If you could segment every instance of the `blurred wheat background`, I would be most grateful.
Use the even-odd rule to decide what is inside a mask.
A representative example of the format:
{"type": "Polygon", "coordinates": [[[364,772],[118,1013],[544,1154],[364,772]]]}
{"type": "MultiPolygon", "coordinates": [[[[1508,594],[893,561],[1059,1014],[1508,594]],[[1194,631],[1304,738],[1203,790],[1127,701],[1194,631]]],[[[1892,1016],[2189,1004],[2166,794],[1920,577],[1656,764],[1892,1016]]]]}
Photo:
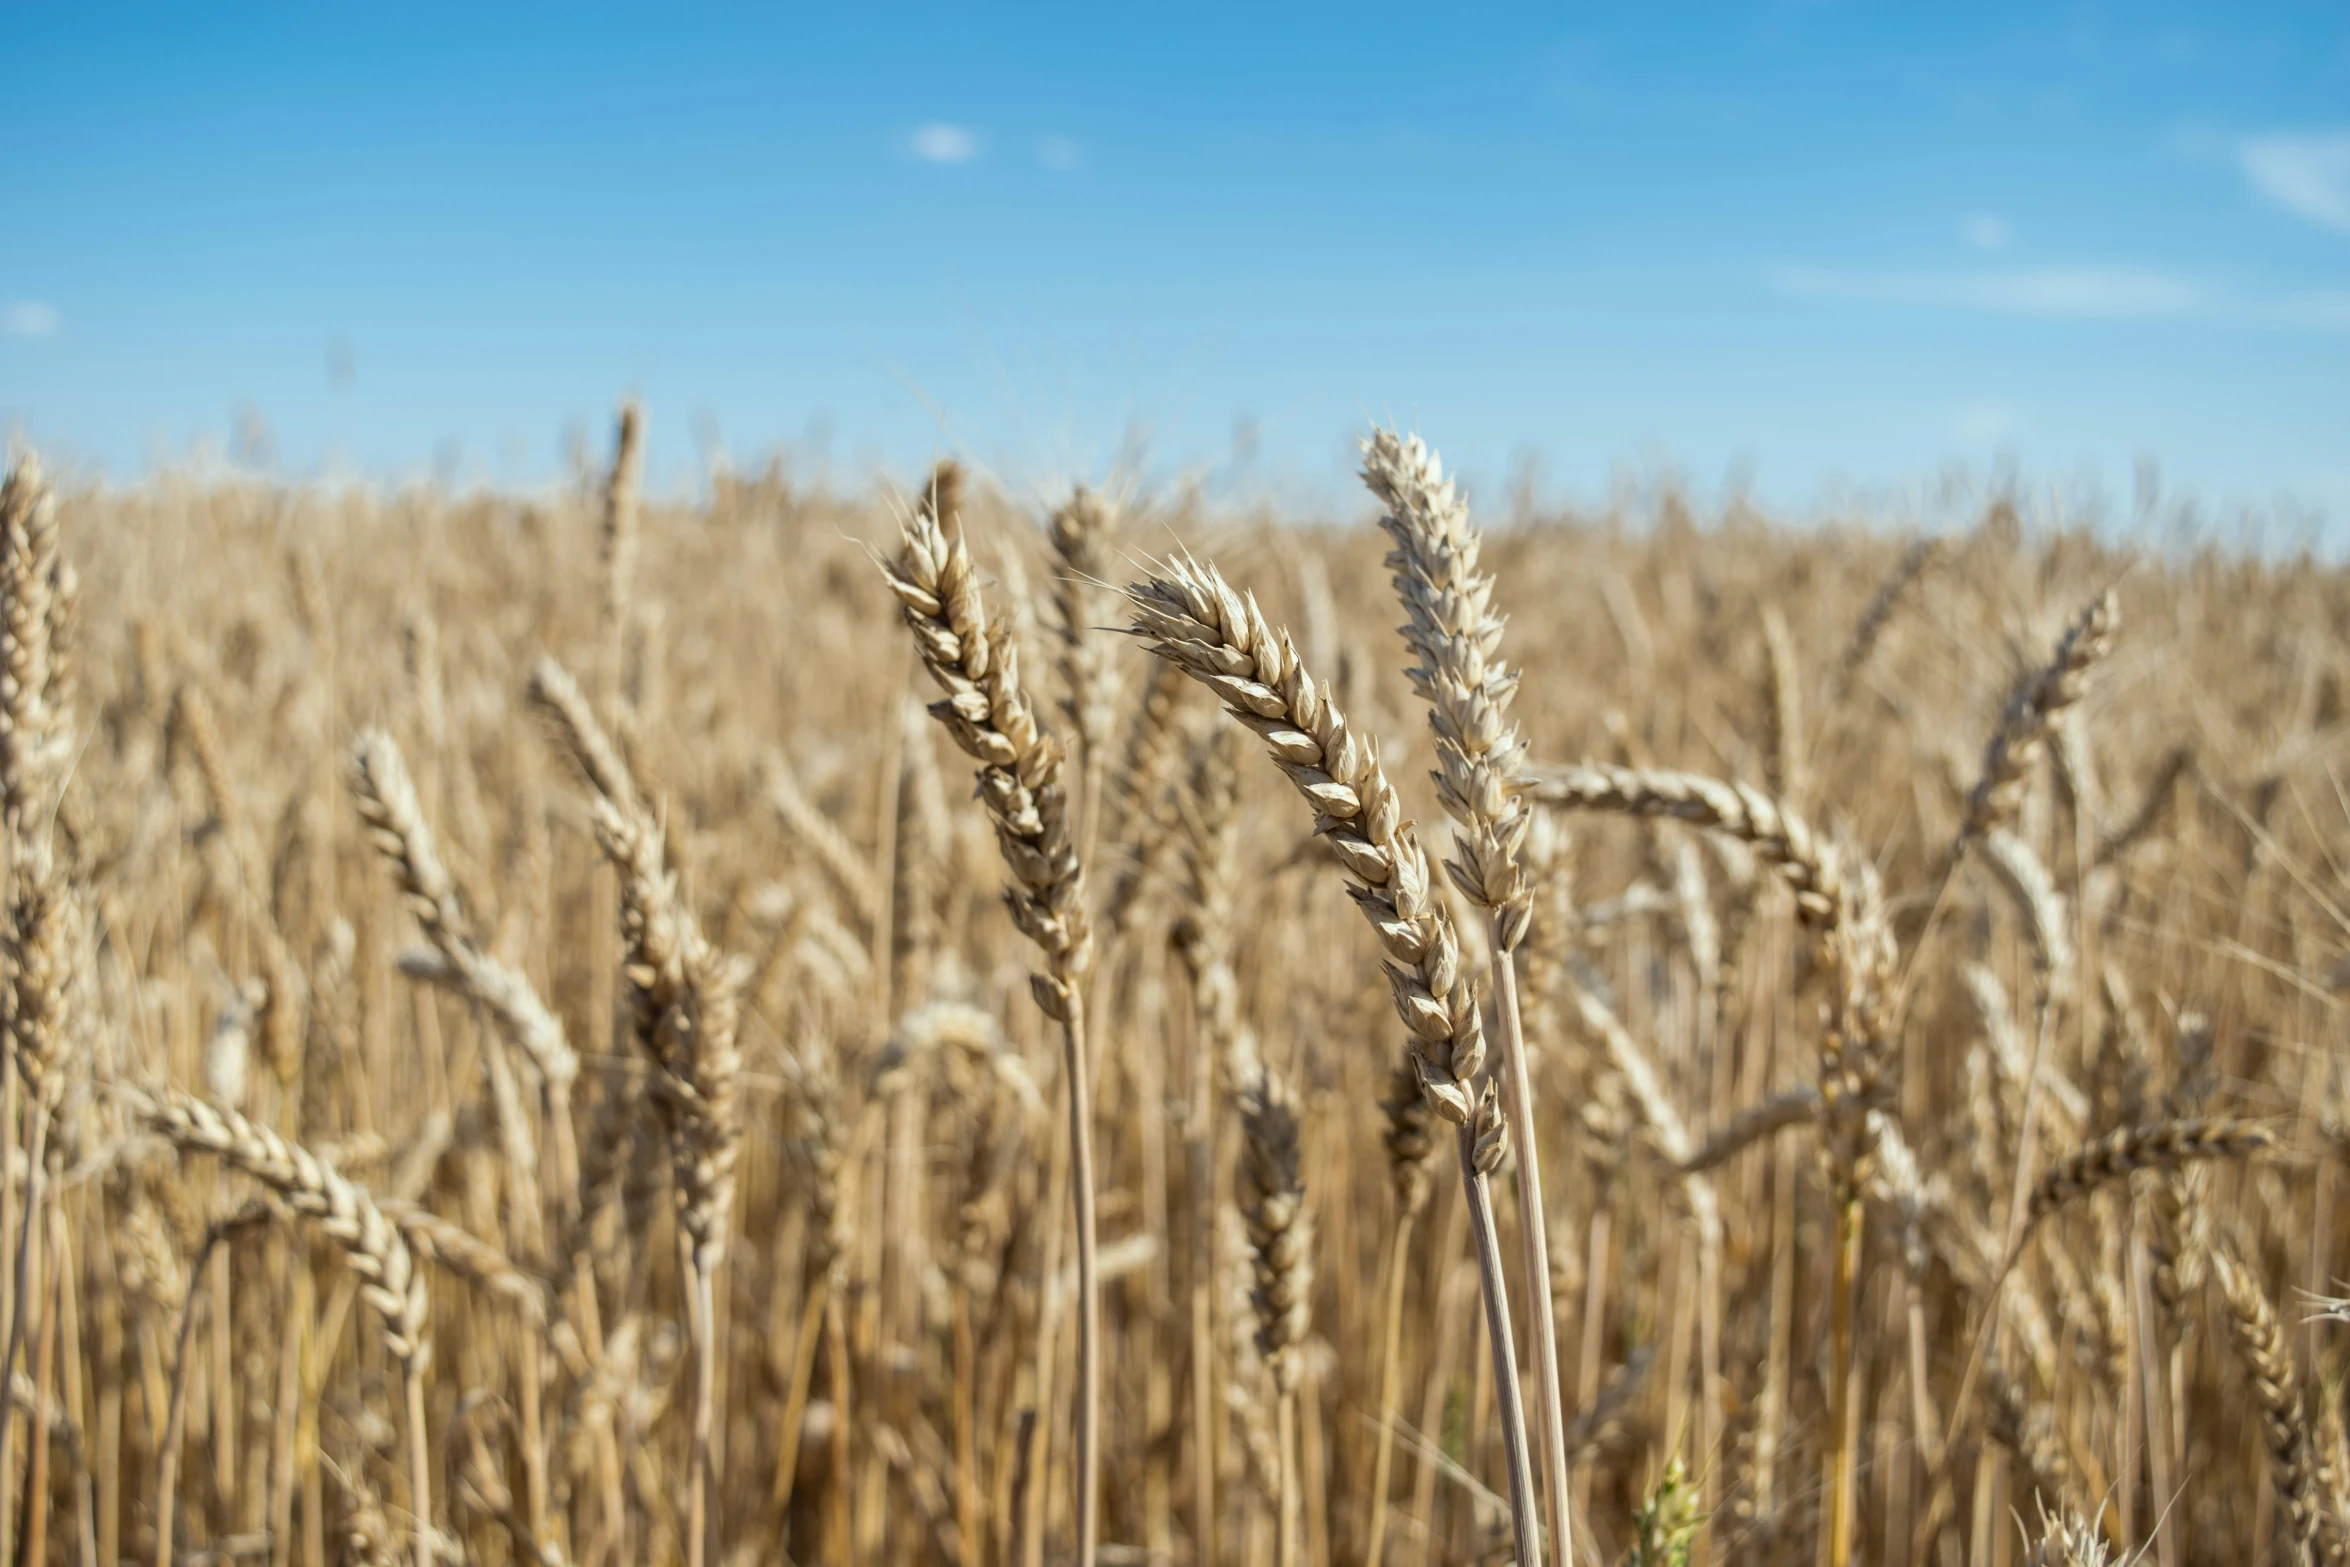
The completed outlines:
{"type": "Polygon", "coordinates": [[[606,477],[532,498],[159,477],[132,489],[53,484],[19,456],[0,523],[0,778],[7,806],[6,1546],[20,1562],[1365,1563],[1723,1563],[2342,1562],[2350,1545],[2342,1264],[2346,588],[2337,568],[2213,549],[2123,550],[1999,499],[1946,536],[1787,527],[1755,513],[1543,516],[1480,529],[1415,440],[1368,447],[1386,534],[1079,491],[1043,516],[950,464],[869,497],[728,477],[695,505],[645,503],[630,411],[606,477]]]}

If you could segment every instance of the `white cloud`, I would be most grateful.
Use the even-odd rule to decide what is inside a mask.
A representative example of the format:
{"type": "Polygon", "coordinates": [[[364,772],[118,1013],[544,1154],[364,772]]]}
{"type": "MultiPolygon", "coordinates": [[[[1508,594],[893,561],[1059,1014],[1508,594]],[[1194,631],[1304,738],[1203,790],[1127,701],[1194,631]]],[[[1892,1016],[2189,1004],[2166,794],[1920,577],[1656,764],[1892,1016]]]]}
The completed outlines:
{"type": "Polygon", "coordinates": [[[52,336],[62,329],[63,315],[54,305],[38,300],[19,300],[0,305],[0,335],[34,338],[52,336]]]}
{"type": "Polygon", "coordinates": [[[918,127],[911,133],[909,145],[915,156],[929,162],[944,164],[959,164],[971,161],[979,155],[980,145],[977,135],[967,128],[942,122],[931,122],[918,127]]]}
{"type": "Polygon", "coordinates": [[[1806,266],[1776,268],[1771,279],[1779,291],[1796,297],[1975,310],[2001,314],[2116,318],[2177,315],[2203,303],[2197,290],[2185,280],[2164,272],[2124,267],[2048,267],[1962,274],[1848,271],[1806,266]]]}
{"type": "Polygon", "coordinates": [[[2015,432],[2016,420],[2014,410],[2006,404],[1997,402],[1976,402],[1962,405],[1953,411],[1949,431],[1950,439],[1961,445],[1971,447],[1994,446],[2011,438],[2015,432]]]}
{"type": "Polygon", "coordinates": [[[1974,212],[1964,216],[1959,223],[1959,234],[1964,242],[1975,249],[1990,251],[2004,249],[2011,241],[2013,236],[2012,227],[2004,217],[1988,212],[1974,212]]]}
{"type": "Polygon", "coordinates": [[[2313,135],[2276,135],[2247,138],[2237,144],[2238,163],[2257,190],[2272,203],[2316,225],[2350,234],[2350,132],[2313,135]]]}
{"type": "Polygon", "coordinates": [[[1082,160],[1082,147],[1073,139],[1061,136],[1051,136],[1039,141],[1035,149],[1037,161],[1046,168],[1058,171],[1067,171],[1077,168],[1082,160]]]}
{"type": "Polygon", "coordinates": [[[2293,295],[2281,301],[2276,314],[2284,324],[2334,329],[2350,329],[2350,291],[2321,291],[2293,295]]]}

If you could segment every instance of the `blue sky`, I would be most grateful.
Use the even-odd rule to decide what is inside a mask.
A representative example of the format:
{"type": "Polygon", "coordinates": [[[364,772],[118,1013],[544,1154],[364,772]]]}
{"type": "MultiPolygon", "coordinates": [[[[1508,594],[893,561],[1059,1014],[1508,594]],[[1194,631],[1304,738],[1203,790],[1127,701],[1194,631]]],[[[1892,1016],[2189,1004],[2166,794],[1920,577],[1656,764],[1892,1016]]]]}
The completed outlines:
{"type": "Polygon", "coordinates": [[[2141,455],[2208,506],[2319,507],[2350,533],[2350,19],[2341,6],[1026,7],[831,7],[805,15],[716,8],[0,6],[10,85],[0,96],[0,424],[120,478],[230,437],[242,406],[267,418],[279,470],[544,481],[582,420],[600,445],[617,394],[647,398],[656,473],[682,485],[713,432],[741,460],[783,441],[849,484],[956,448],[1026,493],[1105,472],[1138,431],[1156,469],[1336,496],[1365,415],[1412,422],[1492,491],[1531,453],[1552,494],[1590,497],[1621,472],[1675,464],[1703,491],[1739,474],[1780,505],[1999,465],[2124,496],[2141,455]]]}

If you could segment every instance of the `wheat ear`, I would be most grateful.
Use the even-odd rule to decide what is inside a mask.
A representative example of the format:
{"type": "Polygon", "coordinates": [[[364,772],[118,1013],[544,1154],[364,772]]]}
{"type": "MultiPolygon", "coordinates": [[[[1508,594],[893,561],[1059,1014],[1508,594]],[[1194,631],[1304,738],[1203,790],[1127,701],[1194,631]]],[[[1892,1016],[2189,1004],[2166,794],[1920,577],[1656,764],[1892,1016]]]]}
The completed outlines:
{"type": "Polygon", "coordinates": [[[401,1371],[405,1395],[411,1504],[417,1518],[415,1567],[432,1567],[430,1473],[424,1403],[424,1375],[431,1361],[427,1283],[406,1240],[368,1192],[303,1147],[233,1111],[206,1104],[175,1090],[163,1089],[142,1106],[144,1119],[164,1138],[183,1150],[210,1153],[274,1192],[296,1212],[317,1221],[361,1281],[361,1294],[380,1315],[383,1346],[401,1371]]]}
{"type": "Polygon", "coordinates": [[[54,501],[38,460],[29,454],[20,457],[0,487],[0,823],[17,832],[41,805],[40,793],[59,756],[59,736],[51,707],[52,605],[60,557],[54,501]]]}
{"type": "Polygon", "coordinates": [[[350,781],[355,807],[396,876],[411,911],[441,964],[419,968],[403,963],[403,968],[466,997],[495,1021],[506,1037],[530,1059],[545,1083],[548,1118],[557,1141],[559,1173],[567,1182],[577,1175],[570,1116],[571,1094],[581,1066],[562,1024],[524,975],[485,952],[474,937],[451,878],[438,856],[430,826],[397,744],[383,731],[368,730],[353,745],[350,781]]]}
{"type": "Polygon", "coordinates": [[[903,522],[900,554],[884,571],[927,670],[946,695],[929,710],[978,764],[979,791],[1013,879],[1005,899],[1014,924],[1045,956],[1045,971],[1031,976],[1031,989],[1042,1011],[1061,1024],[1069,1095],[1071,1171],[1078,1243],[1079,1375],[1075,1423],[1079,1567],[1095,1567],[1099,1522],[1099,1399],[1101,1328],[1095,1228],[1090,1094],[1082,982],[1093,951],[1082,862],[1073,836],[1065,753],[1038,721],[1020,680],[1015,641],[1008,621],[989,622],[949,483],[934,481],[920,506],[903,522]]]}
{"type": "Polygon", "coordinates": [[[532,670],[528,695],[556,726],[576,763],[598,793],[592,810],[599,844],[618,872],[623,964],[636,1038],[653,1067],[652,1097],[669,1152],[681,1228],[687,1236],[696,1373],[692,1442],[688,1468],[687,1567],[701,1567],[714,1526],[707,1494],[716,1399],[715,1280],[725,1256],[741,1131],[737,1029],[743,965],[708,941],[676,886],[662,832],[642,802],[632,775],[569,676],[550,659],[542,659],[532,670]]]}
{"type": "Polygon", "coordinates": [[[2110,589],[2086,605],[2061,636],[2050,663],[2025,675],[2014,688],[2000,723],[1985,750],[1979,781],[1970,795],[1962,827],[1951,852],[1954,858],[1967,844],[2010,822],[2020,802],[2030,768],[2044,747],[2061,713],[2081,700],[2089,671],[2110,652],[2119,622],[2118,598],[2110,589]]]}
{"type": "Polygon", "coordinates": [[[1494,603],[1495,578],[1480,566],[1481,537],[1454,482],[1444,476],[1440,459],[1419,440],[1378,429],[1363,443],[1365,483],[1386,509],[1380,524],[1394,545],[1385,560],[1407,620],[1400,633],[1417,660],[1407,674],[1429,709],[1438,765],[1435,777],[1439,801],[1455,825],[1455,857],[1444,864],[1455,885],[1490,918],[1491,968],[1501,1045],[1498,1070],[1517,1155],[1520,1225],[1544,1490],[1551,1524],[1551,1560],[1563,1567],[1574,1561],[1555,1320],[1549,1277],[1546,1206],[1514,956],[1531,923],[1533,886],[1520,861],[1533,814],[1518,792],[1525,748],[1508,710],[1520,677],[1499,658],[1504,622],[1494,603]]]}
{"type": "Polygon", "coordinates": [[[616,418],[614,459],[604,491],[600,536],[604,668],[598,672],[607,683],[603,688],[616,709],[623,691],[626,650],[640,542],[643,408],[632,398],[623,401],[616,418]]]}
{"type": "Polygon", "coordinates": [[[1918,539],[1905,548],[1858,618],[1838,666],[1833,705],[1840,705],[1881,638],[1895,611],[1919,579],[1940,559],[1944,548],[1939,539],[1918,539]]]}
{"type": "Polygon", "coordinates": [[[1249,1239],[1253,1281],[1250,1297],[1255,1319],[1257,1347],[1272,1375],[1278,1398],[1279,1543],[1277,1557],[1280,1567],[1293,1567],[1297,1559],[1300,1503],[1295,1434],[1295,1412],[1300,1354],[1309,1326],[1312,1279],[1312,1231],[1300,1169],[1301,1151],[1295,1101],[1283,1079],[1269,1068],[1261,1068],[1241,1099],[1242,1141],[1240,1204],[1249,1239]]]}
{"type": "Polygon", "coordinates": [[[2123,1127],[2078,1149],[2052,1165],[2033,1187],[2026,1210],[2026,1231],[2054,1213],[2082,1201],[2094,1191],[2141,1169],[2170,1169],[2189,1162],[2244,1157],[2274,1145],[2274,1133],[2253,1122],[2223,1117],[2198,1117],[2123,1127]]]}
{"type": "Polygon", "coordinates": [[[1230,715],[1267,742],[1273,761],[1308,800],[1317,836],[1327,843],[1349,878],[1348,891],[1369,921],[1383,951],[1391,995],[1409,1035],[1410,1063],[1434,1110],[1456,1126],[1460,1168],[1476,1234],[1512,1490],[1512,1516],[1521,1562],[1540,1560],[1508,1308],[1486,1178],[1501,1160],[1508,1141],[1497,1102],[1477,1099],[1474,1085],[1484,1063],[1484,1039],[1473,986],[1461,972],[1459,942],[1449,916],[1433,897],[1425,856],[1371,745],[1356,736],[1324,688],[1302,666],[1287,634],[1274,632],[1253,599],[1233,591],[1213,565],[1178,556],[1157,576],[1128,588],[1137,636],[1220,697],[1230,715]]]}
{"type": "Polygon", "coordinates": [[[742,966],[704,938],[665,861],[661,835],[648,819],[599,799],[594,815],[599,842],[619,872],[624,968],[638,1041],[654,1064],[653,1100],[667,1139],[680,1219],[690,1246],[697,1379],[689,1476],[688,1567],[701,1567],[714,1524],[708,1502],[710,1450],[714,1426],[717,1362],[715,1281],[725,1253],[741,1134],[737,1025],[742,966]]]}
{"type": "Polygon", "coordinates": [[[1106,640],[1096,625],[1095,601],[1110,570],[1117,515],[1099,493],[1080,486],[1049,520],[1048,535],[1057,563],[1050,599],[1061,695],[1060,709],[1075,740],[1081,764],[1081,857],[1090,863],[1099,837],[1111,731],[1116,717],[1118,676],[1106,640]]]}
{"type": "Polygon", "coordinates": [[[1554,808],[1604,812],[1650,819],[1671,819],[1708,829],[1745,844],[1790,887],[1805,923],[1815,926],[1835,921],[1845,884],[1832,848],[1801,816],[1757,788],[1692,773],[1588,763],[1542,770],[1533,777],[1532,798],[1554,808]]]}
{"type": "Polygon", "coordinates": [[[2271,1471],[2303,1563],[2331,1566],[2343,1559],[2339,1541],[2329,1537],[2323,1481],[2287,1336],[2259,1279],[2228,1244],[2213,1248],[2210,1267],[2226,1307],[2230,1337],[2250,1377],[2271,1471]]]}

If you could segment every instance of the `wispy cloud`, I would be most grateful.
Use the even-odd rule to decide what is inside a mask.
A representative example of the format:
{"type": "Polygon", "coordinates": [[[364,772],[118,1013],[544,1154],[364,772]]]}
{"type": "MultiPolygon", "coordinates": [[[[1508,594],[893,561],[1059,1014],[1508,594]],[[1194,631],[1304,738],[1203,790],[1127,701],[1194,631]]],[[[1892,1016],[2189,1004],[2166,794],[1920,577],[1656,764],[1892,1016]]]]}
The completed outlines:
{"type": "Polygon", "coordinates": [[[2318,291],[2289,296],[2278,303],[2276,313],[2285,324],[2350,330],[2350,291],[2318,291]]]}
{"type": "Polygon", "coordinates": [[[33,338],[52,336],[62,329],[63,315],[54,305],[39,300],[19,300],[0,305],[0,335],[33,338]]]}
{"type": "Polygon", "coordinates": [[[2237,144],[2237,162],[2265,199],[2307,221],[2339,232],[2350,233],[2350,131],[2309,135],[2282,134],[2246,138],[2237,144]]]}
{"type": "Polygon", "coordinates": [[[1988,212],[1975,212],[1964,215],[1959,224],[1959,236],[1968,245],[1978,250],[1993,251],[2004,249],[2013,239],[2012,225],[2003,216],[1988,212]]]}
{"type": "Polygon", "coordinates": [[[2195,309],[2203,298],[2187,280],[2161,271],[2121,267],[2046,267],[1967,273],[1860,271],[1792,265],[1776,268],[1770,278],[1776,290],[1794,297],[1958,309],[2007,314],[2067,317],[2127,318],[2176,315],[2195,309]]]}
{"type": "Polygon", "coordinates": [[[974,160],[981,151],[979,137],[968,128],[944,122],[930,122],[917,127],[910,135],[909,146],[915,156],[925,161],[942,164],[961,164],[974,160]]]}
{"type": "Polygon", "coordinates": [[[1037,143],[1035,153],[1038,163],[1046,168],[1057,171],[1069,171],[1077,168],[1083,160],[1083,150],[1076,140],[1064,136],[1045,137],[1037,143]]]}
{"type": "Polygon", "coordinates": [[[2012,438],[2016,432],[2017,420],[2015,410],[2004,402],[1980,401],[1963,404],[1952,411],[1948,434],[1959,445],[1974,447],[1993,446],[2012,438]]]}

